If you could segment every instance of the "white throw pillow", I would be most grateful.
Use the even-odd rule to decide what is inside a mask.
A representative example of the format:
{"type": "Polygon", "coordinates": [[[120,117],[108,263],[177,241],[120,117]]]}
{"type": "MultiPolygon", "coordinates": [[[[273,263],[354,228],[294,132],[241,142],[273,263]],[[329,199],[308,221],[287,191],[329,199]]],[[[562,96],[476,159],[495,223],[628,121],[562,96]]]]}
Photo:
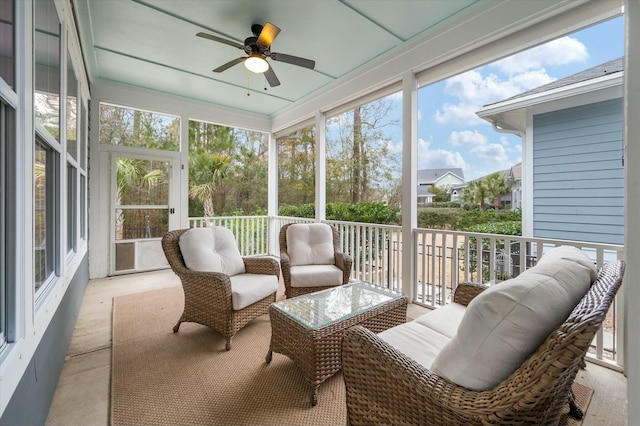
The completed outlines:
{"type": "Polygon", "coordinates": [[[180,248],[185,264],[189,269],[207,272],[220,272],[231,276],[239,274],[245,273],[245,269],[244,262],[240,253],[233,233],[228,228],[217,226],[212,227],[194,228],[189,230],[180,236],[179,243],[180,248]]]}
{"type": "Polygon", "coordinates": [[[591,286],[591,268],[583,262],[572,260],[567,256],[552,255],[548,259],[514,278],[493,286],[484,291],[470,302],[454,337],[437,356],[432,365],[432,371],[461,386],[474,390],[484,390],[493,388],[515,371],[540,345],[552,331],[565,321],[573,309],[591,286]]]}
{"type": "Polygon", "coordinates": [[[329,225],[320,223],[314,223],[310,224],[292,224],[286,230],[287,252],[289,255],[291,266],[304,265],[324,265],[335,264],[334,248],[333,243],[333,231],[329,225]]]}

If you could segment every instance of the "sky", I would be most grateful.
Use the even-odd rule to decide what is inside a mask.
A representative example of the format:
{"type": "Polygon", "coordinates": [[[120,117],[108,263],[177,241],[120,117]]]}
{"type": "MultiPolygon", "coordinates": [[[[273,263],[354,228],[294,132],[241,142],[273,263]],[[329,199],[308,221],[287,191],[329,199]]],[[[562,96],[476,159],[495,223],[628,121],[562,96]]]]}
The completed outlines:
{"type": "Polygon", "coordinates": [[[522,140],[517,136],[493,131],[490,123],[481,119],[475,114],[482,106],[496,102],[620,57],[624,55],[623,16],[605,22],[439,82],[419,89],[418,96],[418,169],[445,168],[453,167],[462,168],[465,180],[469,181],[499,170],[505,170],[522,161],[522,140]]]}

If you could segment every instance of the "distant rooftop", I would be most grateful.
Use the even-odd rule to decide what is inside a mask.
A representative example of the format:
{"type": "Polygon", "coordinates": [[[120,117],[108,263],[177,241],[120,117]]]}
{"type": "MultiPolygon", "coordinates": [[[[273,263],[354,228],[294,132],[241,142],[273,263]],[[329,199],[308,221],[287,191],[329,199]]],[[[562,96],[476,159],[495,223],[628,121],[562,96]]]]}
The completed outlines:
{"type": "Polygon", "coordinates": [[[621,72],[624,70],[624,57],[620,57],[620,58],[604,63],[580,72],[538,87],[503,100],[483,106],[491,105],[531,95],[574,84],[608,75],[621,72]]]}
{"type": "Polygon", "coordinates": [[[464,180],[464,174],[462,168],[442,168],[440,169],[428,169],[418,170],[417,175],[417,179],[419,184],[429,184],[435,182],[447,173],[451,173],[464,180]]]}

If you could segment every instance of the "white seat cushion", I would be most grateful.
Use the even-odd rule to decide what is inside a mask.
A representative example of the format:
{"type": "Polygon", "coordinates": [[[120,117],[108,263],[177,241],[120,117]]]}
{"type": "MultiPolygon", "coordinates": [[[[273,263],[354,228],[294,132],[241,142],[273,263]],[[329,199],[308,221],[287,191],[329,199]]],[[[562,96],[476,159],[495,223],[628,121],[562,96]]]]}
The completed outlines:
{"type": "Polygon", "coordinates": [[[215,227],[194,228],[190,229],[180,236],[179,243],[181,253],[187,268],[198,271],[213,272],[218,272],[226,274],[230,276],[245,273],[245,269],[244,262],[240,253],[233,233],[228,229],[224,227],[214,226],[215,227]]]}
{"type": "Polygon", "coordinates": [[[230,277],[232,294],[232,302],[233,310],[240,310],[276,292],[278,288],[278,278],[274,275],[268,275],[244,273],[236,275],[230,277]]]}
{"type": "Polygon", "coordinates": [[[516,370],[537,348],[555,328],[566,319],[591,285],[590,267],[584,264],[583,259],[576,261],[570,257],[580,257],[574,252],[572,256],[553,256],[515,278],[493,286],[484,291],[470,302],[454,337],[442,350],[433,362],[432,371],[461,386],[474,390],[485,390],[494,387],[516,370]]]}
{"type": "Polygon", "coordinates": [[[292,224],[286,230],[286,234],[287,252],[289,256],[291,266],[304,265],[322,265],[335,264],[335,259],[333,241],[333,231],[329,225],[320,223],[313,223],[311,224],[292,224]]]}
{"type": "Polygon", "coordinates": [[[290,268],[291,280],[291,287],[305,287],[328,286],[335,286],[343,284],[343,271],[334,265],[304,265],[302,266],[293,266],[290,268]]]}
{"type": "Polygon", "coordinates": [[[441,350],[450,340],[448,337],[415,321],[411,321],[378,333],[380,338],[395,348],[426,368],[430,370],[433,361],[441,350]]]}
{"type": "Polygon", "coordinates": [[[430,312],[420,316],[413,321],[427,327],[451,339],[455,336],[458,327],[466,311],[466,306],[456,303],[451,303],[433,310],[430,312]]]}

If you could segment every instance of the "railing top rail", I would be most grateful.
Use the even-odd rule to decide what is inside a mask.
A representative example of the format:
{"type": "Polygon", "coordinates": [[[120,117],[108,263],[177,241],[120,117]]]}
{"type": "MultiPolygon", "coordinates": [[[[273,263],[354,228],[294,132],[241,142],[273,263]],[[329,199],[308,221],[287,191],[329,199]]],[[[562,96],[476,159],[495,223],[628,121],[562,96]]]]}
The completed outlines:
{"type": "Polygon", "coordinates": [[[210,220],[212,221],[234,219],[242,220],[247,219],[264,219],[269,217],[266,215],[256,215],[238,216],[233,215],[229,216],[216,216],[194,217],[189,217],[189,221],[206,220],[210,220]]]}
{"type": "Polygon", "coordinates": [[[373,223],[361,222],[345,221],[329,220],[325,220],[326,223],[337,224],[341,225],[362,226],[376,227],[380,228],[389,229],[397,229],[399,230],[403,228],[398,225],[379,224],[373,223]]]}
{"type": "Polygon", "coordinates": [[[625,250],[623,245],[568,240],[520,236],[497,234],[492,234],[472,232],[422,228],[415,228],[413,233],[432,233],[454,235],[465,237],[469,236],[474,237],[499,239],[503,239],[518,242],[536,242],[544,244],[557,245],[569,245],[581,248],[597,249],[601,250],[621,252],[625,250]]]}

